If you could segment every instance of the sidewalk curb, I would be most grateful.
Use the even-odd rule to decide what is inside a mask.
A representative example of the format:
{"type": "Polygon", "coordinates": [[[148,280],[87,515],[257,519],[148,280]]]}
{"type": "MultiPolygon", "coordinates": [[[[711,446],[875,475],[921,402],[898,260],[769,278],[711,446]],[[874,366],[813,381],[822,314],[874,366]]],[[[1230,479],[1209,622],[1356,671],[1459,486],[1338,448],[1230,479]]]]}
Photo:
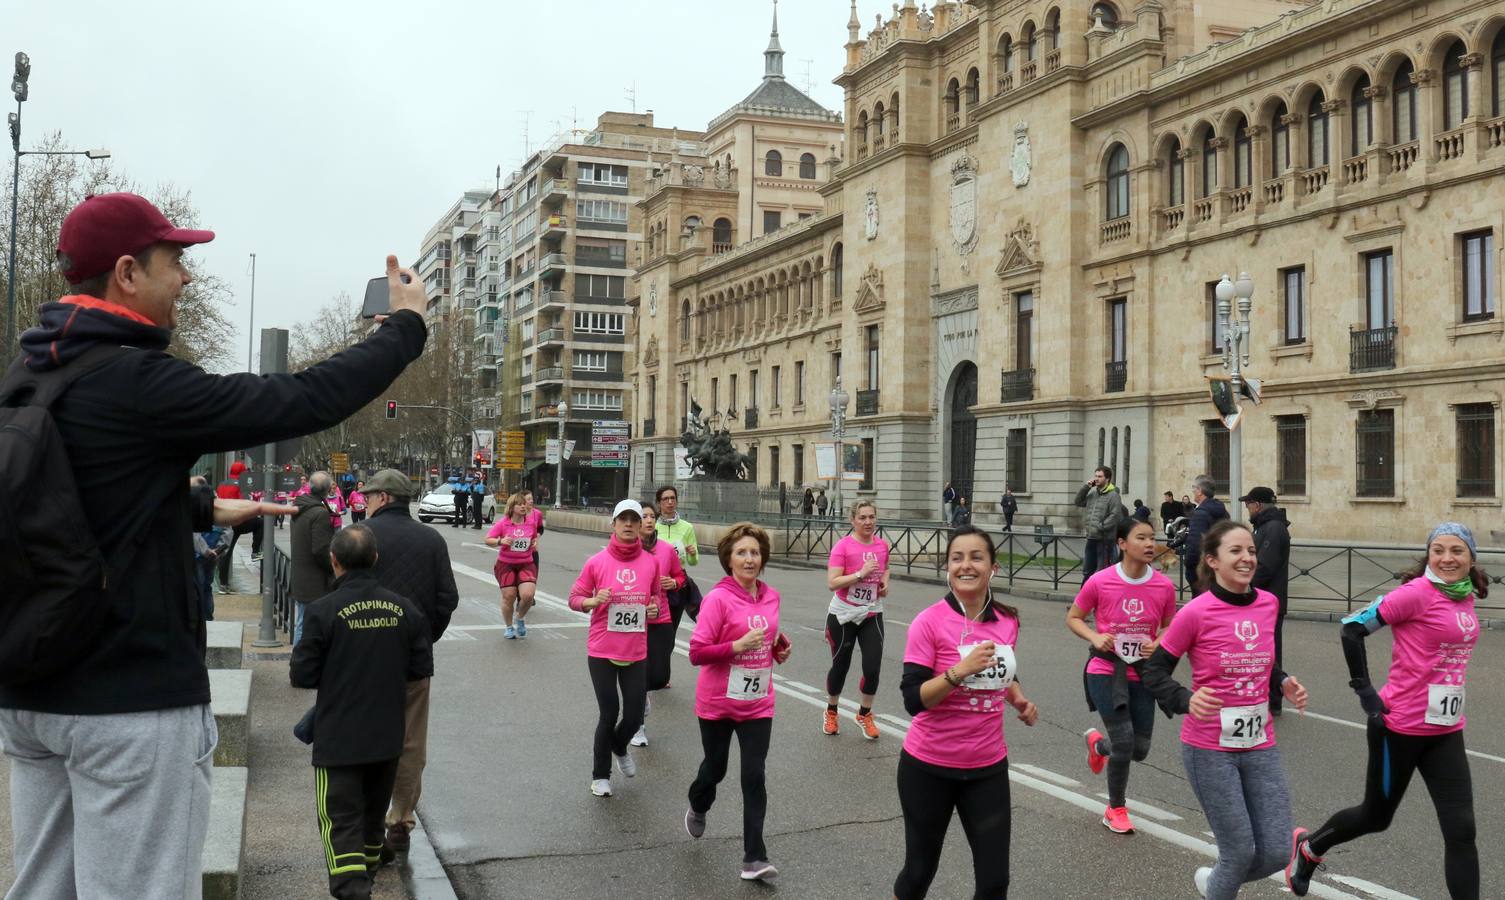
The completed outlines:
{"type": "Polygon", "coordinates": [[[399,868],[403,882],[412,900],[458,900],[454,887],[440,859],[431,837],[424,826],[421,815],[415,812],[415,826],[410,835],[411,841],[405,864],[399,868]]]}

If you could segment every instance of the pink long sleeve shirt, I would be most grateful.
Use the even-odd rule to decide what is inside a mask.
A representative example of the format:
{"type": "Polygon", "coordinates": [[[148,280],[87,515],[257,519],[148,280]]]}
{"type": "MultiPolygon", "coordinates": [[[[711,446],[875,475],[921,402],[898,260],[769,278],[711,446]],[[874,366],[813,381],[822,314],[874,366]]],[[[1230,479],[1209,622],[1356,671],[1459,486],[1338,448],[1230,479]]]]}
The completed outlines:
{"type": "Polygon", "coordinates": [[[780,595],[760,580],[755,585],[755,595],[748,593],[732,576],[726,576],[704,596],[690,644],[690,661],[700,668],[696,688],[695,713],[701,719],[742,721],[772,717],[774,713],[774,693],[772,685],[773,649],[779,634],[780,595]],[[733,650],[733,643],[758,626],[766,630],[763,647],[740,652],[733,650]]]}
{"type": "Polygon", "coordinates": [[[604,587],[610,591],[610,599],[588,612],[591,617],[587,647],[589,656],[623,662],[636,662],[647,657],[647,606],[656,600],[660,567],[655,555],[643,552],[639,543],[623,545],[613,537],[608,547],[589,558],[571,590],[568,602],[573,610],[584,612],[584,603],[604,587]]]}
{"type": "MultiPolygon", "coordinates": [[[[686,575],[675,547],[666,541],[656,539],[651,552],[658,561],[660,568],[660,577],[668,576],[672,578],[676,585],[676,590],[685,587],[686,575]]],[[[649,624],[667,624],[672,622],[672,614],[669,606],[666,589],[659,588],[656,594],[659,604],[658,617],[649,624]]]]}

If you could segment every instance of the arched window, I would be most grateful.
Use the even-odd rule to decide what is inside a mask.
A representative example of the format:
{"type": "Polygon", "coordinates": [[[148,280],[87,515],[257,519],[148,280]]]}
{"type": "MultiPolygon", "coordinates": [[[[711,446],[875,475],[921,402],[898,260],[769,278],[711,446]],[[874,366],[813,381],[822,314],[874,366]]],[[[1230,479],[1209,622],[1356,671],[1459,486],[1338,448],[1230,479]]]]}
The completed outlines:
{"type": "Polygon", "coordinates": [[[1290,130],[1286,120],[1289,114],[1286,104],[1282,101],[1277,106],[1272,114],[1271,125],[1271,164],[1270,175],[1273,179],[1283,174],[1291,167],[1290,144],[1290,130]]]}
{"type": "Polygon", "coordinates": [[[1037,58],[1036,54],[1037,34],[1035,26],[1031,23],[1026,23],[1021,32],[1021,42],[1024,46],[1024,57],[1026,61],[1033,61],[1037,58]]]}
{"type": "Polygon", "coordinates": [[[782,176],[782,156],[778,150],[769,150],[766,156],[765,163],[765,174],[769,176],[782,176]]]}
{"type": "Polygon", "coordinates": [[[805,153],[800,156],[799,171],[799,177],[802,179],[815,179],[817,176],[817,168],[816,159],[814,155],[810,153],[805,153]]]}
{"type": "Polygon", "coordinates": [[[865,148],[868,143],[868,139],[869,119],[867,111],[863,110],[859,115],[856,127],[856,137],[859,147],[865,148]]]}
{"type": "Polygon", "coordinates": [[[1363,153],[1373,141],[1372,104],[1367,92],[1371,84],[1367,76],[1361,76],[1353,87],[1350,98],[1351,118],[1351,156],[1357,156],[1363,153]]]}
{"type": "Polygon", "coordinates": [[[1059,9],[1052,8],[1047,14],[1045,27],[1049,50],[1055,50],[1059,48],[1060,14],[1059,9]]]}
{"type": "Polygon", "coordinates": [[[1099,21],[1110,31],[1116,31],[1119,26],[1119,17],[1115,7],[1111,3],[1100,2],[1092,4],[1090,16],[1094,24],[1099,21]]]}
{"type": "Polygon", "coordinates": [[[832,279],[832,296],[838,298],[842,296],[843,290],[843,270],[844,252],[842,243],[837,243],[833,246],[831,257],[832,279]]]}
{"type": "Polygon", "coordinates": [[[891,96],[887,114],[889,119],[889,138],[891,143],[897,143],[899,138],[899,95],[895,91],[891,96]]]}
{"type": "Polygon", "coordinates": [[[998,50],[998,54],[1001,71],[1005,73],[1011,72],[1013,68],[1014,56],[1014,50],[1012,38],[1009,34],[1005,34],[999,39],[998,50]]]}
{"type": "Polygon", "coordinates": [[[1418,140],[1417,115],[1417,93],[1413,78],[1413,64],[1407,60],[1401,63],[1392,80],[1391,90],[1392,98],[1392,112],[1393,142],[1398,145],[1418,140]]]}
{"type": "Polygon", "coordinates": [[[1218,188],[1218,155],[1215,143],[1215,134],[1212,129],[1208,128],[1204,135],[1201,150],[1201,196],[1205,198],[1216,192],[1218,188]]]}
{"type": "Polygon", "coordinates": [[[1324,108],[1324,99],[1322,94],[1319,92],[1314,94],[1308,105],[1307,116],[1308,158],[1307,163],[1309,168],[1318,168],[1329,165],[1328,144],[1328,114],[1324,108]]]}
{"type": "Polygon", "coordinates": [[[694,215],[690,215],[684,220],[683,229],[683,235],[687,237],[692,237],[701,228],[702,222],[701,217],[694,215]]]}
{"type": "Polygon", "coordinates": [[[1501,28],[1493,41],[1491,53],[1492,77],[1492,116],[1498,117],[1505,113],[1505,87],[1505,28],[1501,28]]]}
{"type": "Polygon", "coordinates": [[[978,69],[974,68],[968,71],[966,90],[966,103],[969,110],[976,106],[979,101],[980,93],[980,77],[978,69]]]}
{"type": "Polygon", "coordinates": [[[1247,120],[1240,115],[1233,124],[1234,168],[1234,176],[1235,188],[1244,188],[1252,185],[1252,145],[1247,120]]]}
{"type": "Polygon", "coordinates": [[[1444,79],[1444,130],[1451,130],[1459,127],[1468,114],[1469,103],[1467,74],[1462,64],[1462,58],[1466,53],[1466,49],[1462,41],[1457,41],[1449,48],[1444,59],[1443,71],[1444,79]]]}
{"type": "Polygon", "coordinates": [[[1168,158],[1167,162],[1168,180],[1166,202],[1168,207],[1178,207],[1184,204],[1184,161],[1181,156],[1181,146],[1178,139],[1172,138],[1171,142],[1167,149],[1168,158]]]}
{"type": "Polygon", "coordinates": [[[945,98],[945,110],[948,115],[954,115],[958,113],[960,109],[961,88],[960,83],[956,78],[952,78],[948,83],[945,98]]]}
{"type": "Polygon", "coordinates": [[[875,146],[875,150],[883,148],[885,140],[885,134],[884,127],[885,113],[883,103],[880,101],[875,105],[871,122],[874,133],[872,137],[875,146]]]}
{"type": "Polygon", "coordinates": [[[1128,216],[1130,211],[1129,196],[1130,179],[1129,174],[1129,155],[1127,149],[1121,144],[1116,144],[1110,151],[1107,164],[1106,218],[1112,220],[1128,216]]]}
{"type": "Polygon", "coordinates": [[[691,305],[689,300],[685,299],[682,303],[680,314],[680,337],[681,343],[689,344],[691,333],[691,305]]]}

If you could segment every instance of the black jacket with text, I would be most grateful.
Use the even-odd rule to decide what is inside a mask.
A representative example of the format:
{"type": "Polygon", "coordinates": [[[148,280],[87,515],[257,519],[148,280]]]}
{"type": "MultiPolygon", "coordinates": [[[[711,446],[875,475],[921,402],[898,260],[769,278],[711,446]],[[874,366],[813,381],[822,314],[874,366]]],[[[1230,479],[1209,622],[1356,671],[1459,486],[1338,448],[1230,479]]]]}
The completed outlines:
{"type": "Polygon", "coordinates": [[[103,598],[111,606],[103,634],[87,657],[65,675],[0,690],[0,707],[64,714],[110,714],[190,706],[210,702],[204,655],[206,634],[194,572],[192,508],[188,480],[192,466],[205,454],[252,447],[330,428],[379,396],[423,349],[427,326],[417,313],[398,312],[365,341],[297,374],[259,376],[247,373],[215,375],[165,352],[172,334],[114,305],[66,298],[41,307],[41,324],[22,336],[23,364],[38,370],[64,365],[95,344],[107,341],[136,348],[81,377],[51,408],[90,519],[77,525],[92,531],[106,559],[129,542],[138,544],[129,564],[112,578],[103,598]]]}
{"type": "Polygon", "coordinates": [[[315,767],[350,766],[395,759],[401,755],[405,734],[406,683],[432,676],[433,662],[429,624],[411,601],[380,586],[373,570],[357,570],[337,579],[333,591],[306,607],[302,639],[294,649],[289,672],[293,687],[318,688],[312,759],[315,767]]]}

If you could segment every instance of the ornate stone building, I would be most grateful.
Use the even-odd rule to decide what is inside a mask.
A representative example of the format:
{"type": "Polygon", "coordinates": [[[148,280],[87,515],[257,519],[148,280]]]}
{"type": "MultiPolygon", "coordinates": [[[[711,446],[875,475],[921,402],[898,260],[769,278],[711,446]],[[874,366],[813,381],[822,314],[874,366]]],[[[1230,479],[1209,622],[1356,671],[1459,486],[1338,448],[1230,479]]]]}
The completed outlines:
{"type": "MultiPolygon", "coordinates": [[[[1456,517],[1488,532],[1501,507],[1499,409],[1505,386],[1505,326],[1496,310],[1505,196],[1505,10],[1498,2],[1366,0],[1112,3],[980,0],[921,9],[909,1],[864,36],[854,3],[846,45],[844,151],[822,193],[824,213],[719,256],[707,254],[642,287],[658,315],[639,319],[640,379],[656,373],[656,388],[639,381],[639,420],[678,421],[688,399],[725,391],[727,377],[763,378],[745,440],[758,444],[760,483],[812,481],[811,447],[830,433],[825,395],[845,358],[844,386],[858,397],[847,435],[871,454],[869,489],[889,516],[936,516],[942,483],[950,479],[985,513],[1012,484],[1026,522],[1076,523],[1069,498],[1097,463],[1113,464],[1128,498],[1183,493],[1198,472],[1228,479],[1228,437],[1209,402],[1206,377],[1223,371],[1211,289],[1222,273],[1248,272],[1255,284],[1247,372],[1263,382],[1263,403],[1243,416],[1243,483],[1275,486],[1300,536],[1414,542],[1429,522],[1456,517]],[[790,372],[803,368],[806,404],[795,405],[790,372]]],[[[667,443],[640,432],[639,453],[655,453],[655,480],[666,476],[667,443]]],[[[719,191],[723,208],[748,202],[740,192],[719,191]]]]}

